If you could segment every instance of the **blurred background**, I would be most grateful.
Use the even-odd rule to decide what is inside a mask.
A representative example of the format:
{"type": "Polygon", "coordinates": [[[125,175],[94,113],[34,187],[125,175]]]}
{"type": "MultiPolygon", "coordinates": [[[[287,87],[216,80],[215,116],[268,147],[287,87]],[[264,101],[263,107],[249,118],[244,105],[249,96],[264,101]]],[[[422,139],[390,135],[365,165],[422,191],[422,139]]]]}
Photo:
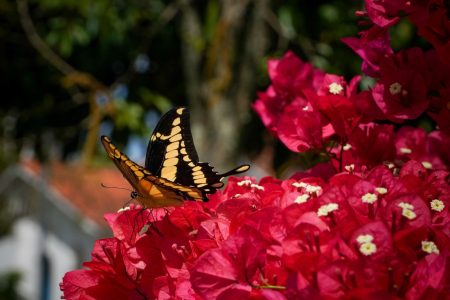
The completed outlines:
{"type": "MultiPolygon", "coordinates": [[[[175,106],[190,107],[193,136],[201,161],[209,161],[220,171],[240,163],[251,163],[250,175],[260,177],[267,175],[287,177],[287,164],[301,167],[305,160],[289,152],[267,132],[251,108],[259,90],[264,90],[269,83],[266,67],[268,58],[279,57],[290,49],[303,59],[326,71],[342,75],[349,79],[360,71],[360,60],[339,39],[357,34],[355,11],[362,9],[362,1],[234,0],[173,1],[151,0],[0,0],[0,88],[2,92],[0,113],[0,299],[60,299],[58,284],[66,271],[80,267],[82,262],[88,259],[95,239],[110,236],[102,214],[120,209],[130,198],[128,191],[102,188],[100,183],[110,186],[129,187],[103,151],[99,142],[99,135],[109,135],[130,158],[143,163],[149,137],[161,114],[175,106]]],[[[399,39],[408,39],[410,30],[406,24],[399,39]]]]}

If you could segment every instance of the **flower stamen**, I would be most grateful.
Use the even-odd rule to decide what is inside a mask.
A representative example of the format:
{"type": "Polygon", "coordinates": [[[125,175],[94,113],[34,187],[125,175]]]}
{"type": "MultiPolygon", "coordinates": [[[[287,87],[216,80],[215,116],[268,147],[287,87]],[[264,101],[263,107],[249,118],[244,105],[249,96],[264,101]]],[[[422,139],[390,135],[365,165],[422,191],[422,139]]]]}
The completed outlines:
{"type": "Polygon", "coordinates": [[[404,202],[402,202],[398,204],[398,207],[402,208],[402,216],[410,220],[415,219],[417,216],[415,212],[413,211],[414,207],[412,204],[404,202]]]}
{"type": "Polygon", "coordinates": [[[305,203],[307,202],[310,197],[311,196],[307,194],[303,194],[299,196],[293,201],[298,204],[305,203]]]}
{"type": "Polygon", "coordinates": [[[342,85],[338,83],[334,82],[329,85],[329,92],[332,94],[336,95],[340,94],[343,90],[344,89],[342,85]]]}
{"type": "Polygon", "coordinates": [[[435,199],[431,201],[430,204],[432,210],[439,212],[443,211],[445,207],[444,202],[438,199],[435,199]]]}
{"type": "Polygon", "coordinates": [[[389,87],[389,92],[392,94],[390,95],[395,95],[400,93],[402,89],[402,85],[400,83],[396,82],[394,83],[392,83],[389,87]]]}
{"type": "Polygon", "coordinates": [[[423,251],[429,254],[436,253],[434,254],[439,254],[439,250],[436,244],[432,241],[422,241],[421,243],[423,251]]]}
{"type": "Polygon", "coordinates": [[[376,194],[371,193],[367,193],[361,197],[362,202],[365,203],[372,204],[378,200],[378,198],[376,194]]]}
{"type": "Polygon", "coordinates": [[[319,217],[322,216],[328,216],[328,214],[338,209],[339,207],[340,206],[336,203],[330,203],[323,205],[318,209],[317,214],[319,217]]]}

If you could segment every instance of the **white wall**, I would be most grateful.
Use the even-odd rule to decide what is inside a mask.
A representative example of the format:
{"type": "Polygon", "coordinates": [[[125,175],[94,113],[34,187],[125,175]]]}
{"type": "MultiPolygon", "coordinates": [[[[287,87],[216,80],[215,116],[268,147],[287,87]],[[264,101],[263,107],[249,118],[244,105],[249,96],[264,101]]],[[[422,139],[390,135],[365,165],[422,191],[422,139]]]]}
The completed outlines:
{"type": "Polygon", "coordinates": [[[69,271],[74,269],[79,268],[77,260],[77,256],[75,252],[69,247],[61,241],[57,239],[54,235],[47,235],[45,246],[45,250],[49,258],[51,258],[50,266],[51,274],[51,299],[61,299],[61,293],[59,285],[65,273],[69,271]]]}
{"type": "Polygon", "coordinates": [[[14,223],[11,235],[0,240],[0,273],[12,271],[17,271],[21,273],[22,277],[18,287],[21,295],[28,300],[39,300],[41,285],[41,259],[44,252],[49,259],[50,267],[50,299],[60,299],[61,295],[59,288],[59,284],[65,272],[77,268],[77,257],[75,251],[51,234],[46,234],[38,223],[30,218],[21,218],[14,223]]]}

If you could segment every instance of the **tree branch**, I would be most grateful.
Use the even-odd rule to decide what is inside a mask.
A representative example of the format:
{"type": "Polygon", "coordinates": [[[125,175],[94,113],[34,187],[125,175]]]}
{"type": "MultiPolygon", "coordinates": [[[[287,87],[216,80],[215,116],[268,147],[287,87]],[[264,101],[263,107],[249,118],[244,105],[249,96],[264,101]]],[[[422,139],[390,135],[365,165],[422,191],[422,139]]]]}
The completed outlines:
{"type": "Polygon", "coordinates": [[[89,165],[95,152],[97,143],[100,124],[105,114],[112,111],[111,102],[105,107],[99,107],[96,101],[96,97],[98,93],[103,92],[111,101],[110,89],[90,74],[84,72],[80,72],[70,65],[54,52],[43,40],[39,35],[30,16],[27,0],[17,0],[17,7],[21,23],[25,33],[32,46],[53,66],[65,76],[62,82],[63,86],[67,88],[73,86],[78,86],[87,90],[90,107],[87,130],[87,137],[82,150],[82,165],[89,165]]]}
{"type": "Polygon", "coordinates": [[[52,65],[62,73],[66,75],[73,73],[78,71],[70,65],[55,53],[41,38],[37,32],[35,27],[29,14],[29,12],[27,0],[17,0],[17,7],[21,23],[27,37],[30,42],[35,49],[52,65]]]}

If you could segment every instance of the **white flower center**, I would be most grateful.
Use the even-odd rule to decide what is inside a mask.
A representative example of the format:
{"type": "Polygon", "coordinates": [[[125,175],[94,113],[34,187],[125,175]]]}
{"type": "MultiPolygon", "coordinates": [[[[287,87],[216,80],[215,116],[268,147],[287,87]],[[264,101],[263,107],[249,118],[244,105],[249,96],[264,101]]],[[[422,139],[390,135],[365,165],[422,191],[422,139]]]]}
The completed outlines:
{"type": "Polygon", "coordinates": [[[352,172],[353,171],[355,166],[354,164],[349,164],[351,165],[347,165],[343,168],[348,172],[352,172]]]}
{"type": "Polygon", "coordinates": [[[293,201],[298,204],[299,204],[307,202],[307,201],[310,197],[310,195],[306,194],[304,194],[299,196],[293,201]]]}
{"type": "Polygon", "coordinates": [[[259,190],[264,191],[264,187],[253,183],[252,182],[252,181],[247,179],[237,182],[238,187],[239,186],[246,186],[250,188],[258,189],[259,190]]]}
{"type": "Polygon", "coordinates": [[[440,212],[445,208],[444,202],[438,199],[435,199],[431,201],[430,204],[432,210],[440,212]]]}
{"type": "Polygon", "coordinates": [[[371,204],[375,202],[378,198],[376,194],[371,193],[367,193],[361,197],[361,199],[363,203],[367,203],[371,204]]]}
{"type": "Polygon", "coordinates": [[[414,209],[414,206],[409,203],[405,202],[400,202],[398,205],[399,207],[403,209],[407,209],[411,210],[414,209]]]}
{"type": "Polygon", "coordinates": [[[321,191],[323,189],[319,186],[309,185],[307,185],[305,189],[306,192],[309,193],[317,193],[321,191]]]}
{"type": "Polygon", "coordinates": [[[411,210],[405,209],[402,210],[402,215],[408,219],[411,220],[416,218],[417,216],[415,212],[411,210]]]}
{"type": "Polygon", "coordinates": [[[337,203],[329,203],[324,205],[323,205],[318,209],[317,214],[319,217],[322,216],[326,216],[331,212],[337,210],[339,207],[337,203]]]}
{"type": "Polygon", "coordinates": [[[238,187],[239,186],[245,186],[243,185],[250,186],[252,183],[252,181],[247,179],[248,180],[244,180],[237,182],[238,187]]]}
{"type": "Polygon", "coordinates": [[[412,152],[413,151],[409,148],[403,147],[399,149],[402,154],[411,154],[412,152]]]}
{"type": "Polygon", "coordinates": [[[373,254],[376,253],[377,249],[376,245],[373,243],[369,242],[367,243],[362,243],[359,248],[359,250],[363,255],[368,256],[373,254]]]}
{"type": "Polygon", "coordinates": [[[364,243],[372,242],[374,238],[371,234],[367,234],[363,235],[359,235],[356,240],[357,240],[357,242],[361,244],[364,243]]]}
{"type": "Polygon", "coordinates": [[[334,82],[329,85],[329,92],[332,94],[336,95],[340,94],[343,90],[343,88],[341,84],[334,82]]]}
{"type": "Polygon", "coordinates": [[[428,169],[432,169],[432,164],[430,162],[424,161],[423,160],[422,164],[424,168],[428,169]]]}
{"type": "Polygon", "coordinates": [[[253,188],[263,191],[264,191],[264,187],[256,184],[252,184],[250,185],[252,189],[253,188]]]}
{"type": "Polygon", "coordinates": [[[356,240],[360,245],[359,250],[363,255],[367,256],[371,255],[377,251],[377,249],[376,244],[375,244],[372,242],[374,239],[373,235],[369,234],[362,234],[364,235],[359,235],[356,239],[356,240]]]}
{"type": "Polygon", "coordinates": [[[392,94],[390,95],[395,95],[401,92],[402,88],[401,84],[397,82],[393,83],[389,86],[389,92],[392,94]]]}
{"type": "Polygon", "coordinates": [[[387,193],[388,191],[386,188],[382,187],[377,187],[376,186],[375,191],[381,195],[383,195],[387,193]]]}
{"type": "Polygon", "coordinates": [[[350,150],[352,147],[351,145],[347,143],[347,145],[346,143],[343,147],[343,150],[346,151],[350,150]]]}
{"type": "Polygon", "coordinates": [[[303,188],[307,186],[307,184],[303,182],[296,182],[292,183],[293,186],[299,188],[303,188]]]}
{"type": "Polygon", "coordinates": [[[298,189],[302,188],[303,190],[304,188],[304,192],[311,194],[315,194],[315,196],[318,196],[322,190],[322,187],[314,185],[312,185],[302,182],[295,182],[291,184],[298,189]]]}
{"type": "Polygon", "coordinates": [[[421,242],[422,248],[422,250],[427,253],[431,254],[432,253],[439,254],[439,250],[436,245],[433,241],[423,241],[421,242]]]}
{"type": "Polygon", "coordinates": [[[410,220],[415,219],[417,216],[415,212],[413,211],[414,207],[414,206],[409,203],[402,202],[397,205],[402,208],[402,216],[403,216],[410,220]]]}

